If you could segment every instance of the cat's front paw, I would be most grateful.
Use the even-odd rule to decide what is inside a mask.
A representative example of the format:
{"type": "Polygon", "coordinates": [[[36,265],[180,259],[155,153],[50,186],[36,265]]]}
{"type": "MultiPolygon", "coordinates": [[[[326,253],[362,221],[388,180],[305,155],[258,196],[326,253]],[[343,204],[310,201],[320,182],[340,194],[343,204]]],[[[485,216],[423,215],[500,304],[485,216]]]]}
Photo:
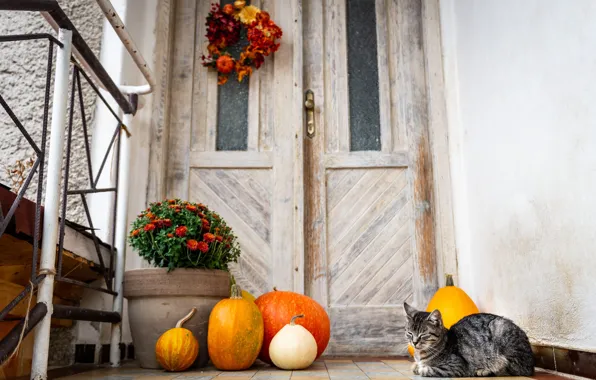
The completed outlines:
{"type": "Polygon", "coordinates": [[[488,377],[492,375],[492,374],[491,370],[487,369],[479,369],[475,371],[475,375],[478,377],[488,377]]]}
{"type": "Polygon", "coordinates": [[[427,377],[434,377],[434,373],[431,367],[424,365],[416,365],[415,369],[413,371],[414,374],[418,376],[427,377]]]}
{"type": "Polygon", "coordinates": [[[419,367],[417,363],[415,363],[412,367],[412,372],[416,375],[420,375],[420,372],[419,367]]]}

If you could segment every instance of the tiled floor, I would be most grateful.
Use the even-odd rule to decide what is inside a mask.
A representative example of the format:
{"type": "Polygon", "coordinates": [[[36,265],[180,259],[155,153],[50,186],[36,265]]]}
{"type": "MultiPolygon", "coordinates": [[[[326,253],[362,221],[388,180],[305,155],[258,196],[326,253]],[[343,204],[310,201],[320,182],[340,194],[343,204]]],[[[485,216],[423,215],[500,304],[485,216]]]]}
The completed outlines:
{"type": "MultiPolygon", "coordinates": [[[[380,379],[387,380],[398,379],[403,380],[420,379],[411,372],[412,363],[406,360],[392,360],[354,359],[352,360],[320,360],[314,363],[310,368],[300,371],[285,371],[261,364],[257,364],[249,370],[236,372],[221,372],[214,368],[207,368],[200,370],[190,371],[179,373],[170,373],[154,370],[144,370],[130,365],[117,369],[100,369],[59,378],[63,380],[153,380],[164,379],[189,380],[243,380],[247,379],[294,380],[319,380],[323,379],[338,380],[355,380],[380,379]]],[[[545,373],[537,373],[534,379],[547,380],[556,380],[565,378],[545,373]]],[[[521,379],[525,378],[510,378],[508,380],[521,379]]],[[[492,380],[497,380],[500,378],[492,378],[492,380]]]]}

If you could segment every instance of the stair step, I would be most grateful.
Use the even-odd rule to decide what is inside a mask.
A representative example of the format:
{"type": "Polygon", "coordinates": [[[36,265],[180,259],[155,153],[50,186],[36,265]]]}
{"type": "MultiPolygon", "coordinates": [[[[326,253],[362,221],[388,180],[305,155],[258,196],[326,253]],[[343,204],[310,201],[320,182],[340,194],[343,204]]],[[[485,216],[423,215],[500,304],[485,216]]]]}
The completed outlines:
{"type": "MultiPolygon", "coordinates": [[[[10,303],[24,288],[23,286],[6,281],[0,279],[0,310],[10,303]]],[[[22,318],[26,315],[29,298],[29,294],[11,310],[6,319],[18,319],[22,318]]],[[[55,327],[68,327],[72,326],[72,321],[66,320],[52,319],[52,325],[55,327]]],[[[74,303],[62,299],[56,296],[55,295],[53,300],[54,304],[69,305],[74,305],[74,303]]],[[[31,306],[36,304],[36,296],[34,295],[31,302],[31,306]]]]}

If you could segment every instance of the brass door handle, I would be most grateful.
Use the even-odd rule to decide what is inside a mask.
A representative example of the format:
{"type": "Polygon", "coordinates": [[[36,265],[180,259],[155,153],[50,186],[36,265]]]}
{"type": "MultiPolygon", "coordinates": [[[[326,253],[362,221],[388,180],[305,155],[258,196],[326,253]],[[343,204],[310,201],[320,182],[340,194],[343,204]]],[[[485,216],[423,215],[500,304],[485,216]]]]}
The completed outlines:
{"type": "Polygon", "coordinates": [[[314,114],[315,106],[314,95],[313,91],[309,89],[305,94],[305,101],[304,105],[306,112],[306,133],[309,138],[313,138],[315,135],[315,118],[314,114]]]}

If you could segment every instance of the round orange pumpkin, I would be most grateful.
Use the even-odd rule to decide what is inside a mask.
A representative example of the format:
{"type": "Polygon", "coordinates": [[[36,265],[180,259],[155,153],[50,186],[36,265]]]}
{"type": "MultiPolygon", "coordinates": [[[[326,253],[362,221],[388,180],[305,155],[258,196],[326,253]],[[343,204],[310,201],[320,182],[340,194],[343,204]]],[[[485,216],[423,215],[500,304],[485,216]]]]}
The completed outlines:
{"type": "Polygon", "coordinates": [[[234,371],[247,369],[254,363],[262,347],[264,334],[263,320],[259,309],[254,302],[244,299],[242,291],[238,285],[231,284],[231,297],[217,303],[211,311],[208,328],[208,347],[209,355],[215,367],[221,370],[234,371]]]}
{"type": "Polygon", "coordinates": [[[272,338],[296,315],[303,314],[306,316],[296,321],[296,324],[300,324],[312,334],[317,344],[317,358],[320,357],[327,347],[330,337],[330,319],[324,308],[318,303],[310,297],[290,291],[277,291],[275,288],[274,291],[262,295],[256,299],[255,303],[259,308],[263,317],[265,331],[263,345],[259,355],[259,359],[269,364],[272,364],[269,353],[269,348],[272,338]]]}
{"type": "Polygon", "coordinates": [[[192,318],[196,311],[195,307],[188,314],[177,323],[175,328],[170,329],[160,336],[156,344],[155,350],[157,360],[165,370],[174,372],[187,370],[193,364],[197,357],[199,352],[199,345],[197,340],[191,331],[182,327],[183,324],[192,318]]]}

